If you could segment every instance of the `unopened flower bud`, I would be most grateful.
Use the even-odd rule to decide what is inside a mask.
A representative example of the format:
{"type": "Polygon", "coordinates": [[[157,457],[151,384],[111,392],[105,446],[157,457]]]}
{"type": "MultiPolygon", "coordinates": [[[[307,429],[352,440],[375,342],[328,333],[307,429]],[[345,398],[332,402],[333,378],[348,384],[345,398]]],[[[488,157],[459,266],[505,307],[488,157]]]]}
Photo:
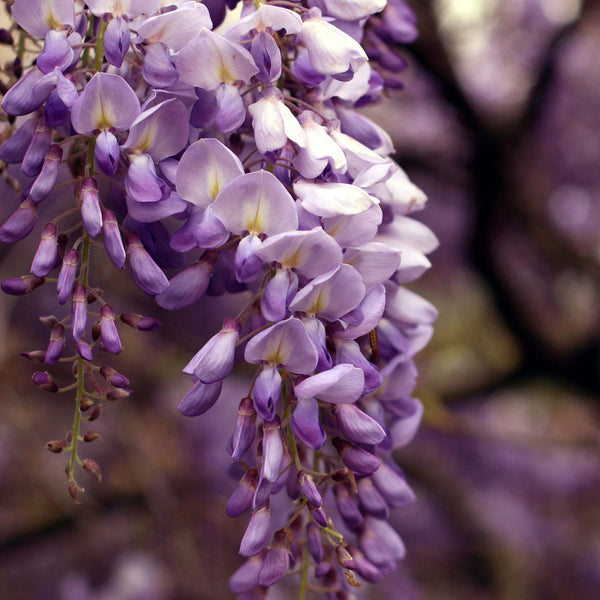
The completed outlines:
{"type": "Polygon", "coordinates": [[[237,463],[254,441],[256,428],[256,415],[251,398],[246,397],[240,402],[232,442],[232,460],[237,463]]]}
{"type": "Polygon", "coordinates": [[[379,459],[371,453],[340,438],[335,437],[332,441],[333,444],[338,451],[345,465],[357,473],[363,475],[369,475],[377,470],[380,464],[379,459]]]}
{"type": "Polygon", "coordinates": [[[102,482],[102,475],[101,470],[97,462],[92,459],[87,458],[82,461],[82,465],[85,470],[96,476],[98,482],[102,482]]]}
{"type": "Polygon", "coordinates": [[[46,443],[46,449],[54,453],[61,453],[67,446],[66,440],[54,440],[46,443]]]}
{"type": "Polygon", "coordinates": [[[63,325],[57,322],[53,327],[51,332],[49,344],[45,354],[45,362],[49,365],[55,365],[63,354],[65,343],[65,329],[63,325]]]}
{"type": "Polygon", "coordinates": [[[116,389],[112,389],[106,393],[107,400],[111,401],[115,401],[127,398],[131,395],[131,392],[132,391],[118,388],[116,389]]]}
{"type": "Polygon", "coordinates": [[[122,349],[121,341],[115,324],[115,317],[114,312],[111,306],[107,304],[102,306],[100,313],[101,315],[100,326],[100,334],[104,347],[110,352],[114,354],[120,353],[122,349]]]}
{"type": "Polygon", "coordinates": [[[260,585],[268,587],[280,580],[288,570],[290,557],[289,550],[291,543],[291,532],[285,529],[281,529],[275,533],[273,546],[267,552],[258,576],[258,581],[260,585]]]}
{"type": "Polygon", "coordinates": [[[19,354],[29,360],[40,363],[44,363],[45,354],[47,354],[43,351],[38,350],[36,351],[23,352],[19,354]]]}
{"type": "Polygon", "coordinates": [[[50,373],[46,372],[38,371],[33,374],[32,379],[34,385],[41,389],[52,393],[56,393],[59,389],[58,385],[50,373]]]}
{"type": "Polygon", "coordinates": [[[24,174],[30,177],[38,175],[42,168],[47,153],[51,145],[51,130],[43,124],[38,124],[34,135],[21,164],[21,169],[24,174]]]}
{"type": "Polygon", "coordinates": [[[101,416],[102,410],[102,405],[101,404],[94,406],[89,412],[88,417],[87,415],[87,420],[91,422],[96,420],[101,416]]]}
{"type": "Polygon", "coordinates": [[[72,329],[72,334],[75,341],[78,342],[84,334],[87,321],[87,294],[86,290],[81,284],[76,285],[72,295],[72,309],[71,313],[72,329]]]}
{"type": "Polygon", "coordinates": [[[98,186],[94,178],[88,177],[83,180],[81,187],[81,213],[85,229],[92,238],[96,237],[101,231],[103,222],[102,218],[102,214],[99,202],[98,186]]]}
{"type": "Polygon", "coordinates": [[[160,321],[153,318],[131,313],[122,313],[119,317],[122,322],[133,328],[144,331],[151,331],[157,329],[160,325],[160,321]]]}
{"type": "Polygon", "coordinates": [[[91,398],[87,396],[83,396],[81,399],[80,404],[80,409],[83,413],[84,412],[90,409],[94,404],[94,400],[91,398]]]}
{"type": "Polygon", "coordinates": [[[4,280],[1,284],[1,289],[6,293],[12,295],[24,295],[29,293],[44,283],[46,279],[30,275],[26,275],[20,277],[4,280]]]}
{"type": "Polygon", "coordinates": [[[71,497],[74,501],[77,501],[79,492],[83,492],[84,490],[78,486],[74,480],[70,478],[68,485],[68,490],[71,497]]]}
{"type": "Polygon", "coordinates": [[[324,554],[320,530],[316,523],[312,522],[309,522],[306,529],[306,535],[309,551],[316,564],[319,564],[323,559],[324,554]]]}
{"type": "Polygon", "coordinates": [[[231,517],[236,517],[242,514],[251,508],[258,481],[258,473],[256,469],[249,469],[244,475],[226,503],[226,514],[231,517]]]}
{"type": "Polygon", "coordinates": [[[266,548],[271,536],[270,531],[270,512],[268,506],[258,509],[252,515],[241,542],[239,553],[243,556],[249,557],[257,554],[266,548]]]}
{"type": "Polygon", "coordinates": [[[52,144],[45,156],[41,170],[38,176],[31,187],[29,195],[34,202],[38,203],[48,197],[54,188],[58,177],[58,173],[63,153],[61,146],[57,144],[52,144]]]}
{"type": "Polygon", "coordinates": [[[39,316],[38,318],[41,324],[51,328],[58,322],[57,318],[53,315],[45,315],[43,316],[39,316]]]}
{"type": "Polygon", "coordinates": [[[134,283],[148,294],[153,295],[159,294],[165,291],[169,286],[168,279],[144,247],[138,235],[130,232],[126,237],[126,243],[129,256],[129,270],[134,283]]]}
{"type": "Polygon", "coordinates": [[[40,243],[32,262],[31,269],[32,274],[41,277],[45,277],[56,265],[58,253],[57,242],[57,226],[53,223],[48,223],[43,230],[40,243]]]}
{"type": "Polygon", "coordinates": [[[129,384],[128,379],[123,375],[111,367],[107,365],[103,365],[100,369],[100,374],[112,385],[118,388],[126,388],[129,384]]]}
{"type": "Polygon", "coordinates": [[[78,354],[83,358],[88,361],[92,361],[93,357],[92,350],[89,344],[85,340],[81,339],[76,343],[76,349],[78,354]]]}
{"type": "Polygon", "coordinates": [[[36,221],[38,209],[37,204],[28,198],[18,208],[5,222],[0,228],[0,241],[7,243],[11,243],[25,238],[34,228],[36,221]]]}
{"type": "Polygon", "coordinates": [[[58,278],[57,285],[58,300],[61,305],[65,303],[71,296],[76,275],[78,263],[79,263],[79,255],[78,251],[74,249],[71,249],[66,252],[58,278]]]}
{"type": "Polygon", "coordinates": [[[320,508],[322,505],[322,498],[317,488],[311,475],[303,470],[298,473],[298,483],[301,491],[308,501],[310,506],[314,508],[320,508]]]}
{"type": "Polygon", "coordinates": [[[106,252],[113,265],[119,269],[123,269],[125,262],[126,254],[118,224],[115,214],[111,210],[105,209],[102,214],[102,225],[103,239],[106,252]]]}
{"type": "Polygon", "coordinates": [[[98,433],[94,431],[88,431],[84,434],[83,438],[84,442],[88,442],[88,443],[96,440],[97,439],[101,439],[101,435],[98,433]]]}

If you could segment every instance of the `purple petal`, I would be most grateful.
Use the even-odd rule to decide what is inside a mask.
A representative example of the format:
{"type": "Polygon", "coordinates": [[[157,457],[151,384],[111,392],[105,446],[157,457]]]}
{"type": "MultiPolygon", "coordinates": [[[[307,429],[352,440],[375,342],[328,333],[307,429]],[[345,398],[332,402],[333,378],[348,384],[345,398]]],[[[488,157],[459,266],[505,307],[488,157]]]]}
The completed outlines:
{"type": "Polygon", "coordinates": [[[102,214],[102,225],[103,237],[105,249],[110,260],[119,269],[123,269],[126,257],[126,253],[116,217],[111,210],[105,209],[102,214]]]}
{"type": "Polygon", "coordinates": [[[263,450],[263,462],[261,468],[261,478],[264,478],[267,482],[275,483],[279,477],[281,470],[283,458],[283,444],[281,439],[280,422],[279,417],[276,416],[273,420],[264,423],[263,450]]]}
{"type": "Polygon", "coordinates": [[[71,296],[72,291],[77,271],[77,267],[79,262],[79,255],[78,251],[74,249],[67,250],[67,252],[63,260],[57,283],[57,288],[58,300],[61,305],[65,303],[71,296]]]}
{"type": "Polygon", "coordinates": [[[215,404],[219,397],[222,389],[222,381],[206,384],[197,380],[192,387],[180,402],[178,409],[183,416],[196,416],[204,414],[208,410],[215,404]]]}
{"type": "Polygon", "coordinates": [[[45,277],[56,265],[58,255],[57,238],[58,229],[54,223],[48,223],[45,227],[42,233],[41,240],[31,265],[31,273],[39,277],[45,277]]]}
{"type": "Polygon", "coordinates": [[[115,173],[117,169],[120,157],[120,149],[117,138],[110,131],[103,131],[97,136],[94,154],[99,170],[107,176],[112,177],[115,173]]]}
{"type": "Polygon", "coordinates": [[[73,291],[72,298],[71,320],[72,324],[72,335],[75,342],[80,341],[85,331],[87,320],[87,294],[86,290],[83,286],[78,284],[73,291]]]}
{"type": "Polygon", "coordinates": [[[171,61],[168,51],[160,42],[147,46],[142,67],[142,75],[149,84],[157,88],[166,88],[175,84],[180,79],[175,66],[171,61]]]}
{"type": "Polygon", "coordinates": [[[364,374],[362,370],[349,364],[340,364],[327,371],[319,373],[308,378],[295,386],[294,390],[297,397],[302,399],[311,398],[318,398],[326,402],[337,404],[355,402],[362,394],[364,386],[364,374]]]}
{"type": "Polygon", "coordinates": [[[4,223],[0,228],[0,240],[6,243],[11,243],[24,238],[32,231],[35,225],[38,211],[38,205],[30,199],[26,199],[19,207],[4,223]]]}
{"type": "Polygon", "coordinates": [[[232,461],[238,462],[254,441],[256,429],[256,413],[253,406],[253,402],[251,398],[245,397],[240,403],[233,436],[232,441],[232,461]]]}
{"type": "Polygon", "coordinates": [[[37,118],[31,118],[14,131],[11,137],[2,143],[0,147],[0,160],[9,163],[20,163],[23,159],[28,148],[33,138],[37,125],[37,118]]]}
{"type": "Polygon", "coordinates": [[[159,294],[165,291],[169,286],[168,280],[160,268],[148,253],[142,244],[138,235],[129,232],[126,237],[127,248],[129,253],[129,268],[133,281],[148,294],[153,295],[159,294]]]}
{"type": "Polygon", "coordinates": [[[74,56],[73,50],[69,44],[64,33],[52,30],[45,34],[44,48],[37,60],[37,66],[45,74],[52,72],[55,68],[59,68],[61,72],[68,68],[72,61],[74,56]]]}
{"type": "Polygon", "coordinates": [[[130,40],[130,33],[127,21],[119,16],[115,16],[109,23],[104,34],[104,53],[108,63],[117,67],[121,66],[129,48],[130,40]]]}
{"type": "Polygon", "coordinates": [[[249,557],[256,555],[266,548],[271,536],[270,519],[270,515],[268,507],[263,507],[253,513],[245,533],[242,539],[239,552],[243,556],[249,557]]]}
{"type": "Polygon", "coordinates": [[[296,437],[309,447],[316,450],[322,447],[326,439],[326,434],[321,425],[319,419],[319,409],[317,401],[313,398],[299,399],[290,420],[290,424],[292,431],[296,437]]]}
{"type": "Polygon", "coordinates": [[[226,504],[226,512],[229,517],[236,517],[242,514],[251,508],[258,481],[258,472],[254,469],[249,469],[244,475],[236,488],[229,498],[226,504]]]}
{"type": "Polygon", "coordinates": [[[159,306],[168,310],[177,310],[191,305],[197,302],[205,293],[209,284],[212,266],[209,262],[204,261],[200,261],[176,275],[170,282],[169,288],[164,292],[156,296],[156,301],[159,306]]]}
{"type": "Polygon", "coordinates": [[[249,592],[258,585],[258,576],[263,564],[263,556],[253,556],[242,565],[229,579],[229,587],[232,592],[236,594],[242,594],[246,592],[249,592]]]}
{"type": "Polygon", "coordinates": [[[246,109],[239,90],[236,86],[226,84],[222,84],[216,91],[216,102],[217,106],[216,121],[217,127],[224,133],[229,133],[238,129],[244,123],[246,116],[246,109]]]}

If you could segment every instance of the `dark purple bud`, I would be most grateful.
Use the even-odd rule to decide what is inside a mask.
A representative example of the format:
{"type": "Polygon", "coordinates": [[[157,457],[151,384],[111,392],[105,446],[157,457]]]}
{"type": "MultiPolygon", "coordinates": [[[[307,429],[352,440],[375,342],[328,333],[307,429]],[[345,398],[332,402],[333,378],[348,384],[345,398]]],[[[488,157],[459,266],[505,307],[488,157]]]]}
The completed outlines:
{"type": "Polygon", "coordinates": [[[53,269],[56,264],[58,255],[57,244],[57,226],[53,223],[48,223],[45,227],[42,233],[41,240],[31,265],[31,271],[35,276],[44,277],[53,269]]]}
{"type": "Polygon", "coordinates": [[[254,556],[259,553],[267,547],[271,536],[270,519],[270,512],[268,506],[264,506],[252,514],[251,518],[241,542],[239,553],[243,556],[249,557],[254,556]]]}
{"type": "Polygon", "coordinates": [[[47,372],[43,372],[39,371],[34,373],[32,377],[32,381],[37,387],[41,389],[52,393],[56,393],[59,388],[57,384],[51,374],[47,372]]]}
{"type": "Polygon", "coordinates": [[[143,331],[152,331],[156,329],[160,326],[160,322],[153,318],[131,313],[122,313],[119,318],[122,322],[135,329],[143,331]]]}
{"type": "Polygon", "coordinates": [[[196,380],[193,386],[184,397],[179,404],[178,409],[183,416],[197,416],[203,414],[213,406],[219,398],[222,388],[222,381],[219,381],[207,384],[196,380]]]}
{"type": "Polygon", "coordinates": [[[81,339],[76,343],[76,349],[78,354],[83,358],[88,361],[93,361],[93,356],[92,351],[90,346],[87,342],[81,339]]]}
{"type": "Polygon", "coordinates": [[[162,88],[169,87],[175,84],[180,77],[175,66],[171,61],[169,57],[168,50],[160,43],[156,43],[148,45],[144,58],[144,62],[142,66],[142,76],[149,84],[157,88],[162,88]]]}
{"type": "Polygon", "coordinates": [[[272,483],[276,482],[279,476],[283,459],[283,444],[281,439],[280,420],[277,415],[273,420],[264,423],[263,450],[263,463],[261,469],[261,477],[272,483]]]}
{"type": "Polygon", "coordinates": [[[362,512],[380,519],[387,519],[389,516],[389,509],[387,503],[375,487],[371,479],[369,478],[365,478],[358,481],[358,496],[360,505],[362,512]]]}
{"type": "Polygon", "coordinates": [[[57,90],[53,90],[50,95],[44,107],[44,113],[46,124],[50,127],[57,128],[64,124],[69,114],[69,108],[62,100],[57,90]]]}
{"type": "Polygon", "coordinates": [[[57,453],[61,453],[67,446],[66,440],[54,440],[46,443],[46,447],[50,452],[57,453]]]}
{"type": "Polygon", "coordinates": [[[130,273],[134,282],[143,290],[150,295],[155,295],[164,292],[169,286],[168,279],[143,246],[138,235],[130,232],[126,237],[126,243],[129,254],[129,265],[130,273]]]}
{"type": "Polygon", "coordinates": [[[355,501],[349,494],[345,485],[337,485],[334,489],[337,508],[347,526],[352,529],[358,529],[363,524],[364,519],[355,501]]]}
{"type": "Polygon", "coordinates": [[[22,277],[13,278],[2,281],[1,288],[5,293],[12,295],[24,295],[29,293],[44,283],[46,279],[30,275],[20,276],[22,277]]]}
{"type": "Polygon", "coordinates": [[[13,45],[14,41],[10,31],[4,28],[0,28],[0,44],[7,45],[13,45]]]}
{"type": "Polygon", "coordinates": [[[88,431],[84,434],[83,439],[83,441],[87,443],[93,442],[94,441],[98,439],[102,439],[102,437],[99,433],[92,431],[88,431]]]}
{"type": "Polygon", "coordinates": [[[320,530],[318,526],[313,522],[309,522],[306,529],[306,533],[308,548],[311,556],[317,565],[323,560],[323,548],[320,530]]]}
{"type": "Polygon", "coordinates": [[[118,388],[126,388],[129,384],[129,380],[123,375],[111,367],[107,365],[103,365],[100,369],[100,374],[112,385],[118,388]]]}
{"type": "Polygon", "coordinates": [[[0,228],[0,240],[6,243],[11,243],[24,238],[31,232],[35,225],[37,216],[38,209],[37,204],[28,198],[18,208],[7,220],[0,228]]]}
{"type": "Polygon", "coordinates": [[[254,76],[262,83],[267,84],[275,82],[281,75],[282,64],[281,61],[281,53],[277,44],[272,36],[264,31],[260,31],[254,38],[251,45],[251,53],[257,66],[260,71],[254,76]]]}
{"type": "Polygon", "coordinates": [[[320,493],[317,488],[311,475],[303,470],[299,472],[297,477],[299,486],[302,493],[306,498],[311,507],[318,508],[322,506],[322,498],[320,493]]]}
{"type": "Polygon", "coordinates": [[[63,325],[57,322],[53,327],[51,332],[50,339],[45,355],[45,361],[47,365],[55,365],[63,354],[65,343],[65,329],[63,325]]]}
{"type": "Polygon", "coordinates": [[[71,295],[77,271],[77,268],[79,260],[79,255],[78,251],[74,249],[70,249],[66,254],[63,260],[62,266],[58,277],[57,286],[58,300],[61,305],[64,304],[71,295]]]}
{"type": "Polygon", "coordinates": [[[261,568],[258,577],[259,584],[266,587],[271,586],[282,578],[288,570],[290,557],[289,550],[291,543],[291,531],[283,529],[275,533],[273,546],[267,551],[261,568]]]}
{"type": "MultiPolygon", "coordinates": [[[[213,28],[217,28],[224,20],[226,15],[226,8],[229,3],[230,6],[233,2],[226,2],[222,0],[206,0],[202,3],[208,8],[209,13],[213,26],[213,28]]],[[[237,0],[233,1],[234,6],[229,8],[234,8],[237,3],[237,0]]]]}
{"type": "Polygon", "coordinates": [[[58,173],[63,153],[62,149],[58,144],[53,144],[50,148],[47,153],[40,173],[32,185],[29,194],[31,198],[34,202],[40,202],[49,196],[55,185],[58,177],[58,173]]]}
{"type": "Polygon", "coordinates": [[[236,488],[229,498],[226,504],[226,512],[228,516],[233,518],[242,514],[252,507],[254,495],[258,484],[258,472],[254,469],[249,469],[244,475],[236,488]]]}
{"type": "Polygon", "coordinates": [[[102,131],[97,137],[94,152],[95,159],[99,169],[102,173],[110,177],[114,175],[117,169],[120,156],[120,150],[117,138],[110,131],[102,131]]]}
{"type": "Polygon", "coordinates": [[[375,445],[381,442],[386,437],[386,433],[379,423],[354,404],[338,404],[333,406],[333,411],[337,419],[339,431],[350,440],[360,444],[371,445],[375,445]]]}
{"type": "MultiPolygon", "coordinates": [[[[102,412],[102,405],[96,405],[90,410],[88,415],[86,416],[87,420],[91,422],[97,420],[100,416],[102,412]]],[[[82,410],[84,410],[83,407],[82,410]]]]}
{"type": "Polygon", "coordinates": [[[369,475],[377,470],[380,464],[379,459],[371,453],[357,446],[336,437],[331,440],[341,457],[344,464],[358,474],[363,475],[369,475]]]}
{"type": "Polygon", "coordinates": [[[317,523],[322,527],[327,527],[328,525],[327,518],[326,514],[322,508],[314,508],[309,505],[309,509],[312,517],[316,523],[317,523]]]}
{"type": "Polygon", "coordinates": [[[335,551],[336,559],[339,565],[343,567],[343,568],[354,569],[356,565],[354,560],[352,556],[347,548],[342,546],[336,546],[335,551]]]}
{"type": "MultiPolygon", "coordinates": [[[[232,592],[238,594],[243,594],[247,592],[251,592],[258,584],[258,575],[263,563],[263,556],[257,555],[246,561],[229,579],[229,587],[232,592]]],[[[240,600],[253,600],[255,596],[239,596],[240,600]]]]}
{"type": "Polygon", "coordinates": [[[371,583],[375,583],[381,579],[383,575],[381,571],[371,562],[366,557],[359,549],[351,545],[348,549],[352,557],[353,566],[352,569],[356,571],[362,578],[371,583]]]}
{"type": "Polygon", "coordinates": [[[114,311],[110,305],[106,304],[102,306],[100,313],[101,314],[100,325],[100,334],[103,345],[108,351],[114,354],[119,354],[122,349],[121,341],[116,327],[114,311]]]}
{"type": "Polygon", "coordinates": [[[163,308],[170,310],[177,310],[195,304],[205,293],[208,287],[214,262],[200,261],[176,275],[170,282],[169,288],[164,292],[156,296],[156,303],[163,308]]]}
{"type": "Polygon", "coordinates": [[[416,498],[414,493],[407,483],[402,474],[398,472],[390,466],[382,462],[378,470],[372,476],[373,482],[375,486],[390,507],[397,508],[405,506],[414,502],[416,498]]]}
{"type": "Polygon", "coordinates": [[[103,222],[99,199],[98,188],[95,179],[88,177],[83,180],[81,187],[81,212],[84,226],[88,234],[93,238],[99,234],[102,228],[103,222]]]}
{"type": "Polygon", "coordinates": [[[299,399],[290,420],[290,424],[293,434],[312,449],[318,449],[322,447],[327,437],[319,421],[319,408],[316,399],[312,398],[306,399],[299,399]]]}
{"type": "Polygon", "coordinates": [[[98,482],[102,482],[102,475],[101,470],[98,464],[92,459],[83,459],[82,463],[82,467],[87,471],[97,477],[98,482]]]}
{"type": "Polygon", "coordinates": [[[42,168],[47,153],[51,145],[51,132],[50,128],[43,124],[38,124],[35,133],[22,161],[21,169],[24,174],[31,177],[38,175],[42,168]]]}
{"type": "Polygon", "coordinates": [[[116,217],[114,213],[109,209],[105,209],[102,214],[102,230],[105,249],[109,258],[115,267],[119,269],[123,269],[125,262],[126,254],[116,217]]]}
{"type": "Polygon", "coordinates": [[[279,400],[281,392],[281,377],[276,367],[272,366],[265,366],[255,381],[254,392],[254,404],[256,411],[263,420],[271,420],[275,415],[277,404],[279,400]]]}
{"type": "Polygon", "coordinates": [[[104,53],[108,63],[116,67],[120,67],[129,48],[130,40],[130,34],[128,24],[124,18],[120,17],[114,17],[109,23],[105,31],[104,38],[104,53]]]}
{"type": "Polygon", "coordinates": [[[255,438],[256,424],[256,413],[253,406],[251,398],[245,397],[240,403],[232,440],[232,460],[237,463],[252,444],[255,438]]]}
{"type": "Polygon", "coordinates": [[[23,159],[28,148],[34,136],[37,124],[37,119],[31,118],[18,128],[14,132],[10,138],[3,142],[0,148],[0,160],[9,163],[20,163],[23,159]]]}
{"type": "Polygon", "coordinates": [[[82,338],[85,331],[87,320],[87,294],[86,290],[82,285],[78,284],[74,288],[72,296],[72,307],[71,311],[72,333],[73,337],[76,343],[82,338]]]}

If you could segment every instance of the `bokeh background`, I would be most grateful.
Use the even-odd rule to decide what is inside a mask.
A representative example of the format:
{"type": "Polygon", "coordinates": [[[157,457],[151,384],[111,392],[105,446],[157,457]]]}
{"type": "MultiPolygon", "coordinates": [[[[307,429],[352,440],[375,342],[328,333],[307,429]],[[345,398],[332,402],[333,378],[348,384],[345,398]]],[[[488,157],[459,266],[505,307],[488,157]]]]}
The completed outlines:
{"type": "MultiPolygon", "coordinates": [[[[406,86],[369,112],[394,138],[398,161],[431,199],[419,217],[435,231],[441,242],[430,272],[412,288],[436,304],[440,313],[433,341],[418,357],[421,376],[417,394],[427,406],[423,425],[413,443],[395,454],[418,495],[416,504],[393,513],[392,520],[407,544],[408,556],[395,573],[359,594],[361,598],[412,600],[595,600],[600,598],[600,17],[600,2],[579,0],[413,0],[422,37],[402,54],[410,64],[403,77],[406,86]]],[[[115,310],[142,312],[160,318],[164,326],[152,334],[122,330],[125,352],[110,363],[129,377],[135,393],[129,400],[107,404],[101,419],[89,425],[104,437],[86,446],[84,454],[100,462],[105,478],[101,485],[85,473],[78,478],[87,491],[77,506],[67,495],[62,458],[44,451],[44,442],[64,436],[72,421],[72,398],[39,393],[29,380],[37,366],[19,357],[19,352],[46,347],[48,332],[36,319],[57,309],[51,290],[42,288],[22,300],[0,295],[0,598],[11,600],[220,600],[234,597],[227,590],[227,578],[242,562],[236,551],[247,519],[228,520],[223,507],[236,482],[227,476],[229,459],[225,449],[244,382],[233,381],[219,403],[205,416],[187,420],[175,408],[189,383],[179,370],[240,300],[208,299],[196,307],[166,315],[110,265],[96,264],[95,279],[110,288],[115,310]]],[[[0,250],[0,278],[27,273],[38,236],[0,250]]],[[[14,210],[16,202],[4,188],[0,210],[4,218],[14,210]]],[[[272,598],[294,598],[286,587],[272,598]]]]}

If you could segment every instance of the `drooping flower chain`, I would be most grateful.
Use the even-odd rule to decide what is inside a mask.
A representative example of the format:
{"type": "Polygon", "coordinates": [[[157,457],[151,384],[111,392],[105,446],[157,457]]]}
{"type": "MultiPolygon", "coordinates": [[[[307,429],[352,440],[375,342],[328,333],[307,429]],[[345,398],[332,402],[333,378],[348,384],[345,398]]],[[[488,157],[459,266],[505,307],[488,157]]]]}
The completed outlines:
{"type": "MultiPolygon", "coordinates": [[[[348,598],[360,579],[375,582],[406,553],[401,539],[387,522],[390,509],[411,503],[415,497],[389,452],[409,442],[420,422],[422,404],[411,396],[417,375],[412,358],[430,339],[436,309],[402,285],[419,277],[431,265],[425,255],[436,247],[437,240],[426,227],[406,215],[423,207],[426,197],[389,156],[393,149],[389,135],[355,109],[378,100],[385,87],[397,87],[406,62],[392,47],[416,37],[414,17],[402,0],[244,3],[238,22],[215,33],[226,13],[226,2],[161,2],[157,0],[16,0],[11,12],[19,28],[14,74],[26,70],[4,97],[2,108],[17,119],[12,135],[0,148],[0,160],[20,166],[24,181],[20,205],[0,229],[0,240],[13,243],[34,230],[40,202],[56,202],[62,211],[45,225],[29,274],[2,282],[5,293],[26,294],[45,283],[56,269],[58,304],[72,304],[65,317],[41,319],[51,330],[48,349],[25,354],[49,366],[71,361],[76,382],[61,388],[48,371],[34,373],[34,384],[51,392],[77,390],[73,431],[66,439],[48,442],[52,452],[69,452],[68,487],[75,498],[80,490],[73,473],[77,464],[100,476],[99,465],[78,455],[77,442],[94,440],[97,434],[82,431],[82,420],[100,416],[100,401],[128,396],[128,380],[100,359],[99,347],[117,355],[121,350],[117,320],[145,331],[159,325],[153,318],[115,313],[90,271],[90,254],[100,246],[117,269],[128,267],[132,280],[163,308],[174,310],[192,305],[203,296],[250,291],[248,304],[204,345],[184,369],[193,385],[178,407],[187,416],[201,415],[215,404],[234,365],[237,347],[256,370],[245,399],[221,398],[221,402],[240,402],[228,449],[243,476],[226,504],[229,516],[251,515],[239,551],[248,560],[230,579],[231,590],[245,598],[259,597],[286,574],[300,573],[300,598],[312,587],[332,598],[348,598]],[[66,208],[58,201],[58,188],[71,188],[76,202],[66,208]],[[36,37],[45,41],[34,66],[30,66],[36,37]],[[182,223],[174,234],[162,222],[182,223]],[[170,281],[162,269],[181,269],[170,281]]],[[[19,191],[14,168],[3,175],[19,191]]]]}

